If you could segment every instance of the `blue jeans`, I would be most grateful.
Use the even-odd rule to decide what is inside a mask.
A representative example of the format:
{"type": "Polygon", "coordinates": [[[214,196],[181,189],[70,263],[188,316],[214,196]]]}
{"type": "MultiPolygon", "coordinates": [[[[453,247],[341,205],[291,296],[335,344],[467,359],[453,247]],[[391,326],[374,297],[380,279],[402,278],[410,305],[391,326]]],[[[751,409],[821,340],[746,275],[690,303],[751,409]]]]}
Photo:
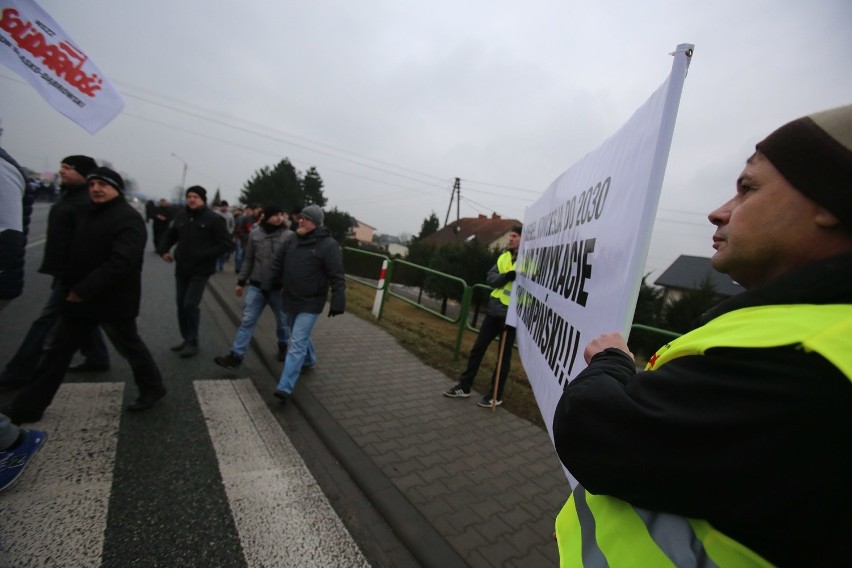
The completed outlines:
{"type": "Polygon", "coordinates": [[[303,367],[310,367],[316,362],[316,353],[311,338],[311,332],[320,314],[316,313],[295,313],[289,312],[287,316],[290,327],[290,342],[281,376],[278,383],[277,390],[290,394],[293,390],[303,367]]]}
{"type": "MultiPolygon", "coordinates": [[[[42,357],[44,345],[49,333],[59,318],[59,311],[62,299],[67,295],[67,291],[54,279],[51,293],[46,304],[38,318],[33,322],[18,350],[3,371],[1,381],[25,383],[34,373],[42,357]]],[[[99,365],[108,366],[110,362],[109,354],[100,329],[96,327],[91,333],[82,339],[80,349],[87,362],[99,365]]]]}
{"type": "Polygon", "coordinates": [[[235,239],[234,248],[234,262],[236,274],[240,272],[244,259],[245,251],[239,238],[235,239]]]}
{"type": "Polygon", "coordinates": [[[199,276],[195,275],[189,276],[176,274],[176,296],[179,328],[182,338],[186,344],[198,346],[198,333],[200,322],[200,305],[209,275],[199,276]]]}
{"type": "Polygon", "coordinates": [[[280,293],[270,292],[267,299],[259,287],[250,285],[247,289],[241,323],[236,333],[231,349],[231,353],[241,359],[245,357],[258,320],[264,308],[268,305],[276,318],[277,330],[277,340],[280,347],[288,345],[290,334],[287,320],[282,308],[282,298],[280,293]]]}

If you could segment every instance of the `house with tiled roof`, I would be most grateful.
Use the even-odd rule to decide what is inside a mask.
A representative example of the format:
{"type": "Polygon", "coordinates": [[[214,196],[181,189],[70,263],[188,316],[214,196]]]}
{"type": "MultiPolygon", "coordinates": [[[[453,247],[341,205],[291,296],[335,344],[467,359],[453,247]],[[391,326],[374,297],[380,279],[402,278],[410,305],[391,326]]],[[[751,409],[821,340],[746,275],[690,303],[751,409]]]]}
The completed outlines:
{"type": "Polygon", "coordinates": [[[459,242],[470,242],[476,240],[491,250],[499,250],[505,248],[508,244],[508,236],[514,226],[523,224],[515,219],[504,219],[499,215],[495,213],[489,217],[481,214],[474,218],[463,218],[453,222],[423,239],[423,243],[438,246],[459,242]]]}
{"type": "Polygon", "coordinates": [[[744,288],[728,276],[715,270],[712,266],[710,258],[686,255],[681,255],[655,280],[654,284],[665,289],[665,300],[670,302],[679,298],[685,291],[699,289],[704,281],[709,281],[713,286],[715,291],[722,296],[729,297],[736,295],[744,291],[744,288]]]}

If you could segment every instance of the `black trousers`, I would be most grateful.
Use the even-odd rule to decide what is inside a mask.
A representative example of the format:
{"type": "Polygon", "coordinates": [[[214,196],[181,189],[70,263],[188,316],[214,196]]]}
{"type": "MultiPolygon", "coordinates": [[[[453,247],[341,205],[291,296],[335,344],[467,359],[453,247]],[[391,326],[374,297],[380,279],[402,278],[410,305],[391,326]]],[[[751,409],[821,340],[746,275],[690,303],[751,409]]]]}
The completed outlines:
{"type": "Polygon", "coordinates": [[[187,344],[198,346],[200,319],[200,305],[209,275],[200,276],[196,275],[182,275],[176,274],[176,297],[179,328],[183,339],[187,344]]]}
{"type": "MultiPolygon", "coordinates": [[[[501,400],[506,380],[510,371],[512,355],[512,348],[515,337],[515,328],[505,326],[505,317],[497,317],[486,315],[483,321],[476,339],[470,353],[466,370],[460,375],[459,384],[466,390],[470,390],[485,354],[495,338],[499,338],[503,332],[504,327],[507,331],[506,343],[504,349],[498,385],[497,398],[501,400]]],[[[488,394],[492,394],[497,369],[492,373],[491,384],[488,394]]]]}
{"type": "Polygon", "coordinates": [[[138,333],[135,318],[109,322],[92,319],[83,319],[61,316],[48,337],[45,347],[44,355],[29,384],[12,403],[12,410],[16,413],[29,415],[42,413],[50,404],[63,381],[67,370],[74,355],[84,338],[100,325],[120,355],[127,360],[131,367],[140,395],[160,392],[163,387],[162,376],[150,352],[138,333]]]}

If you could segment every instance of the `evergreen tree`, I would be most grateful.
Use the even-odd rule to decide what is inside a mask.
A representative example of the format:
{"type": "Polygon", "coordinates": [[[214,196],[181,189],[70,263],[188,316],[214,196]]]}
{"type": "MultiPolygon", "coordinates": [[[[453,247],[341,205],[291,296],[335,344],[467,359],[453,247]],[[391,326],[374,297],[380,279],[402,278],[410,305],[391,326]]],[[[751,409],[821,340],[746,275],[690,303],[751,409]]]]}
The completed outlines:
{"type": "Polygon", "coordinates": [[[328,228],[331,233],[333,238],[340,243],[349,235],[354,227],[356,222],[355,218],[346,212],[335,207],[331,210],[325,212],[324,219],[324,225],[328,228]]]}
{"type": "Polygon", "coordinates": [[[302,181],[302,185],[304,197],[303,205],[315,204],[321,207],[325,206],[327,202],[322,190],[324,183],[315,167],[311,166],[306,172],[302,181]]]}
{"type": "Polygon", "coordinates": [[[218,206],[221,202],[221,197],[220,190],[218,187],[214,195],[212,203],[212,206],[218,206]]]}
{"type": "Polygon", "coordinates": [[[421,240],[430,235],[438,231],[440,224],[439,220],[434,210],[429,217],[425,218],[421,226],[421,230],[415,240],[421,240]]]}
{"type": "Polygon", "coordinates": [[[302,187],[302,183],[298,172],[286,157],[273,168],[265,166],[256,171],[253,177],[245,183],[239,199],[244,203],[254,203],[259,204],[276,203],[288,210],[299,208],[305,204],[305,198],[302,187]]]}
{"type": "Polygon", "coordinates": [[[699,285],[697,289],[685,291],[680,298],[670,303],[665,312],[665,328],[674,332],[685,333],[692,328],[697,318],[709,309],[719,303],[723,298],[716,290],[710,278],[706,277],[699,285]]]}

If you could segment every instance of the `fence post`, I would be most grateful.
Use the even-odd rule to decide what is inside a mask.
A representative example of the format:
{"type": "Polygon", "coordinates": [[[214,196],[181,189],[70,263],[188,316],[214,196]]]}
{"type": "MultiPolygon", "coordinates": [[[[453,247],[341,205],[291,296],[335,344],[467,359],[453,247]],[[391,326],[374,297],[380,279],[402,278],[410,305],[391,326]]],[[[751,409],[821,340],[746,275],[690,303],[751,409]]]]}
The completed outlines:
{"type": "Polygon", "coordinates": [[[467,319],[471,302],[473,290],[473,288],[465,283],[462,300],[462,305],[460,310],[459,325],[454,350],[454,358],[456,361],[459,357],[462,340],[467,323],[467,319]]]}
{"type": "Polygon", "coordinates": [[[388,260],[383,260],[383,261],[378,280],[378,284],[372,310],[373,316],[380,320],[381,313],[381,309],[383,305],[383,301],[385,290],[385,283],[388,264],[388,260]]]}

